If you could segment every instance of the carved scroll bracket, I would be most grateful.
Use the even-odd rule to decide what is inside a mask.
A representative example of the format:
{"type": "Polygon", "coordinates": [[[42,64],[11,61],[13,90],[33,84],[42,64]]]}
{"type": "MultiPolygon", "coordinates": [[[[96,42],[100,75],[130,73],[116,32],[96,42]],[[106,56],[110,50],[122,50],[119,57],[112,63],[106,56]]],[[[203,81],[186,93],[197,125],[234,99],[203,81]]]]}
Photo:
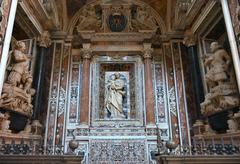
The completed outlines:
{"type": "Polygon", "coordinates": [[[191,29],[187,29],[185,32],[183,42],[184,45],[188,47],[192,46],[196,44],[196,37],[193,33],[191,29]]]}
{"type": "Polygon", "coordinates": [[[50,35],[48,31],[43,31],[43,33],[37,38],[38,44],[40,47],[43,47],[48,48],[51,44],[51,42],[50,35]]]}

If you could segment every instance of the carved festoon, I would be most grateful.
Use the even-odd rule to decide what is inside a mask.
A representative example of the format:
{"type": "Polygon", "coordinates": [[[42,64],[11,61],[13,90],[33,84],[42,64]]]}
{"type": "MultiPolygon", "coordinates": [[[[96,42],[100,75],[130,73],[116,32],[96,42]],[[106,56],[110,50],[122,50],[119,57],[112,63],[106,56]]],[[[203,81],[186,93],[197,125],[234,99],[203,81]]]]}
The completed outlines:
{"type": "Polygon", "coordinates": [[[29,61],[31,60],[31,56],[27,54],[24,53],[24,52],[26,48],[25,43],[21,41],[18,41],[12,53],[10,53],[9,58],[9,63],[7,71],[7,76],[6,81],[3,86],[3,89],[0,101],[0,108],[6,109],[7,110],[16,112],[26,116],[29,117],[32,115],[32,103],[31,105],[32,97],[35,92],[35,90],[31,88],[32,82],[32,76],[29,71],[29,61]]]}
{"type": "Polygon", "coordinates": [[[208,69],[207,73],[205,75],[205,79],[208,85],[209,89],[209,93],[205,95],[205,99],[203,103],[201,103],[201,110],[203,114],[203,115],[208,116],[212,114],[237,107],[239,104],[239,96],[237,92],[237,88],[233,69],[231,65],[231,58],[227,52],[217,43],[219,42],[212,42],[210,48],[212,52],[212,55],[207,58],[206,58],[204,63],[205,65],[208,69]]]}

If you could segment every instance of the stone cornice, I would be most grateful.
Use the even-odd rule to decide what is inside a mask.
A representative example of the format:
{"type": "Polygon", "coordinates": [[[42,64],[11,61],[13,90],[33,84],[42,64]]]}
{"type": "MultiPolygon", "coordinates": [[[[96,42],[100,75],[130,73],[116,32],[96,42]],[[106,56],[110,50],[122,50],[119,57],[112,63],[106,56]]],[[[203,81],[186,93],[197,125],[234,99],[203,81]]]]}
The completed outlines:
{"type": "Polygon", "coordinates": [[[150,30],[143,30],[138,32],[122,33],[123,32],[119,33],[116,32],[112,33],[96,33],[93,31],[79,31],[80,34],[83,39],[86,39],[92,41],[134,41],[141,42],[147,39],[151,39],[154,33],[154,31],[150,30]]]}

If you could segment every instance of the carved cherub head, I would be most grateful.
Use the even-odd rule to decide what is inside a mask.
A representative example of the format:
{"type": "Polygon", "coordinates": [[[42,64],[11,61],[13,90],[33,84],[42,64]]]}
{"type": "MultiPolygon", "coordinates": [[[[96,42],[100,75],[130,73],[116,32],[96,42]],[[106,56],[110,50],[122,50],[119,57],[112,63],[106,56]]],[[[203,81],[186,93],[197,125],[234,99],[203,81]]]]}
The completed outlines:
{"type": "Polygon", "coordinates": [[[26,50],[26,46],[24,42],[20,41],[17,41],[16,45],[16,49],[19,50],[23,52],[26,50]]]}
{"type": "Polygon", "coordinates": [[[120,77],[120,73],[117,72],[113,75],[115,75],[115,79],[119,79],[120,77]]]}

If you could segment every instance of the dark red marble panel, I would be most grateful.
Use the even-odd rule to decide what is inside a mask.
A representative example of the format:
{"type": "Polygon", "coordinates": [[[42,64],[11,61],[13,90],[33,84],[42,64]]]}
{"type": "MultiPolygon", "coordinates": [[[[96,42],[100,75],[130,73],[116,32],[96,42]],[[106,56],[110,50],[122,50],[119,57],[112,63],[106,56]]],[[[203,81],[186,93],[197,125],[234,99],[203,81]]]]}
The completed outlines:
{"type": "Polygon", "coordinates": [[[63,51],[62,60],[60,82],[60,89],[58,97],[59,97],[58,104],[57,124],[56,128],[56,132],[55,145],[61,145],[63,144],[64,130],[63,132],[65,120],[65,114],[67,102],[67,92],[68,88],[67,87],[67,83],[69,71],[69,62],[70,50],[70,46],[65,46],[63,51]]]}
{"type": "Polygon", "coordinates": [[[174,82],[174,76],[173,63],[172,56],[171,47],[169,44],[165,44],[167,45],[164,45],[164,49],[165,65],[167,67],[165,67],[167,83],[168,91],[167,89],[168,95],[168,110],[170,110],[170,118],[172,133],[172,139],[177,143],[179,143],[179,133],[178,124],[176,100],[174,82]]]}
{"type": "Polygon", "coordinates": [[[185,89],[183,87],[182,67],[181,64],[180,43],[178,42],[174,42],[172,48],[173,46],[173,51],[175,67],[175,72],[177,88],[178,95],[179,109],[179,116],[181,127],[181,131],[182,143],[184,144],[188,144],[188,130],[186,116],[187,109],[185,109],[184,96],[185,89]]]}

